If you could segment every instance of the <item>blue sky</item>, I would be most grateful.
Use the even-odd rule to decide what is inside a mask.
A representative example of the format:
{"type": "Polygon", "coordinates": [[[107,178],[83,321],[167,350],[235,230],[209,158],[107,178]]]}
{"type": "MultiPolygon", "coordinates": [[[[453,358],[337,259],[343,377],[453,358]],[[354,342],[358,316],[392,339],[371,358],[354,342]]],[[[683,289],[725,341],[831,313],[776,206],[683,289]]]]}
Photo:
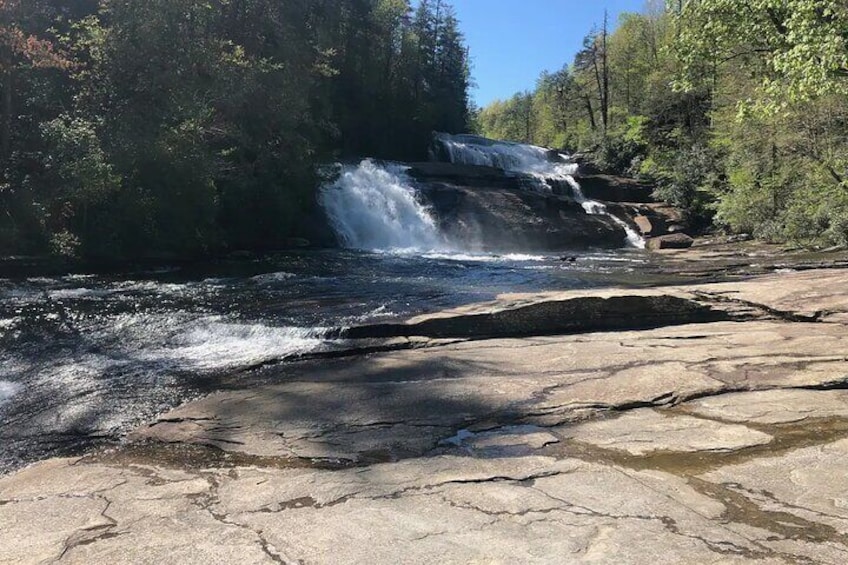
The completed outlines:
{"type": "Polygon", "coordinates": [[[478,87],[471,94],[478,105],[484,106],[495,99],[505,99],[522,90],[532,89],[540,73],[544,70],[554,71],[571,62],[575,53],[581,48],[583,37],[595,26],[602,27],[605,8],[609,14],[611,28],[615,25],[617,15],[622,12],[641,12],[646,0],[452,0],[453,4],[470,49],[473,63],[472,73],[478,87]]]}

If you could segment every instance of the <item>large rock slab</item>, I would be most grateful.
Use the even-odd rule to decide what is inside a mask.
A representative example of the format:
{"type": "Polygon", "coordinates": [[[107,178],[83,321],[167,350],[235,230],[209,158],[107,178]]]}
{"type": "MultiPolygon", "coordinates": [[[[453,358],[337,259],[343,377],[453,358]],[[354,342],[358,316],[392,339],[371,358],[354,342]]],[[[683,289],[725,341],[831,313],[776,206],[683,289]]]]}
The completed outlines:
{"type": "Polygon", "coordinates": [[[848,302],[842,294],[848,272],[787,273],[754,281],[634,291],[610,290],[511,296],[410,321],[410,333],[464,323],[475,340],[431,343],[434,347],[286,364],[232,379],[235,387],[173,409],[135,432],[125,446],[79,459],[50,460],[0,479],[0,563],[70,562],[291,563],[431,563],[507,562],[526,563],[848,563],[848,475],[843,467],[848,453],[848,333],[844,323],[848,302]],[[686,319],[684,323],[566,335],[531,335],[534,316],[543,330],[566,311],[550,303],[634,296],[648,303],[666,296],[698,308],[677,310],[682,317],[701,308],[726,314],[727,320],[686,319]],[[517,313],[524,336],[488,338],[486,322],[517,313]],[[271,385],[250,386],[255,377],[271,385]]]}
{"type": "Polygon", "coordinates": [[[766,562],[780,563],[780,553],[769,554],[760,543],[730,529],[720,522],[726,507],[666,472],[636,471],[576,460],[539,457],[486,460],[450,457],[438,457],[336,472],[248,468],[208,469],[183,476],[159,467],[64,460],[36,466],[10,478],[0,479],[0,514],[8,526],[0,530],[3,562],[30,563],[59,558],[65,563],[130,563],[166,561],[184,563],[432,563],[434,555],[443,563],[496,562],[546,563],[615,561],[639,564],[672,563],[742,563],[754,555],[766,562]],[[40,499],[60,527],[52,535],[40,535],[29,501],[19,495],[35,483],[43,483],[47,474],[51,487],[40,499]],[[38,532],[39,550],[15,544],[38,532]],[[86,507],[82,493],[94,493],[91,507],[86,507]]]}
{"type": "Polygon", "coordinates": [[[653,195],[654,187],[639,182],[633,179],[603,174],[581,174],[576,177],[586,197],[595,200],[611,202],[644,203],[653,202],[653,195]]]}
{"type": "Polygon", "coordinates": [[[523,423],[551,425],[580,419],[598,412],[648,406],[666,406],[692,399],[739,391],[789,387],[832,387],[848,381],[848,334],[840,324],[808,324],[765,320],[687,325],[649,330],[456,343],[433,349],[391,352],[369,357],[296,364],[268,370],[279,384],[215,394],[167,413],[132,436],[138,439],[213,445],[223,450],[261,456],[313,457],[369,460],[379,453],[388,458],[422,455],[456,430],[480,423],[509,424],[520,418],[523,423]]]}
{"type": "Polygon", "coordinates": [[[422,336],[439,339],[454,338],[481,338],[539,336],[622,329],[639,329],[700,322],[711,322],[731,319],[734,315],[725,308],[716,308],[692,296],[675,296],[674,291],[626,293],[601,291],[594,296],[587,295],[540,301],[526,304],[514,303],[502,308],[495,307],[483,312],[462,311],[457,315],[435,315],[419,317],[404,323],[364,325],[346,330],[341,335],[348,339],[365,339],[422,336]]]}
{"type": "Polygon", "coordinates": [[[466,248],[476,248],[481,250],[526,252],[556,251],[590,247],[621,248],[626,246],[626,235],[623,229],[609,217],[587,214],[582,207],[571,198],[538,191],[529,186],[522,188],[484,188],[444,182],[429,182],[418,187],[422,198],[433,211],[442,231],[451,240],[466,248]]]}
{"type": "Polygon", "coordinates": [[[762,424],[779,424],[800,422],[808,419],[831,418],[840,418],[848,420],[848,391],[822,391],[794,389],[790,390],[768,390],[724,395],[691,401],[685,405],[688,412],[705,417],[736,422],[748,422],[762,424]]]}
{"type": "Polygon", "coordinates": [[[620,417],[583,424],[566,431],[572,439],[603,448],[625,451],[633,455],[642,455],[656,451],[679,452],[713,452],[732,451],[768,443],[773,439],[770,435],[739,425],[730,425],[704,419],[660,412],[650,409],[633,410],[620,417]]]}
{"type": "Polygon", "coordinates": [[[834,542],[845,547],[848,543],[848,474],[844,464],[848,456],[848,438],[831,443],[796,450],[778,456],[758,458],[748,462],[727,466],[702,475],[703,480],[724,485],[766,513],[782,514],[787,516],[787,522],[793,516],[818,529],[820,536],[830,537],[834,542]]]}

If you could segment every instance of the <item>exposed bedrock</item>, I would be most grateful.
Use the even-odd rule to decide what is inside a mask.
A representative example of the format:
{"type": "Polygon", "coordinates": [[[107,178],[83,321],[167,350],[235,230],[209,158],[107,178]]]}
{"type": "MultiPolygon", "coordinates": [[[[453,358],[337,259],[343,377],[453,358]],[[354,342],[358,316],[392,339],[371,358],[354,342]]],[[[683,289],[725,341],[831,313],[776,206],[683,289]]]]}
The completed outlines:
{"type": "Polygon", "coordinates": [[[426,317],[402,324],[378,324],[354,327],[344,331],[342,337],[349,339],[404,337],[418,336],[438,339],[451,338],[485,338],[559,335],[600,331],[644,329],[692,323],[700,323],[731,319],[741,314],[724,309],[717,309],[703,301],[692,298],[667,294],[610,294],[606,295],[547,300],[525,305],[516,304],[506,308],[489,312],[426,317]]]}
{"type": "MultiPolygon", "coordinates": [[[[427,165],[431,173],[418,186],[420,195],[434,213],[442,231],[451,240],[462,242],[467,246],[483,250],[512,251],[550,251],[591,247],[614,248],[622,247],[626,238],[625,230],[608,217],[588,215],[580,205],[569,196],[540,192],[532,187],[531,180],[486,167],[435,163],[427,165]]],[[[417,174],[414,167],[411,174],[417,174]]]]}
{"type": "MultiPolygon", "coordinates": [[[[688,400],[714,398],[733,392],[780,389],[827,389],[848,386],[848,299],[832,290],[848,283],[845,270],[769,277],[756,281],[642,291],[647,302],[674,308],[658,309],[652,328],[553,336],[553,320],[585,315],[572,307],[583,302],[609,309],[632,301],[633,291],[591,291],[556,294],[504,296],[492,303],[461,308],[412,321],[403,328],[384,326],[387,334],[423,335],[425,329],[462,327],[467,337],[490,338],[483,341],[433,341],[430,347],[344,359],[300,363],[272,369],[274,386],[217,394],[167,413],[151,426],[138,431],[135,437],[168,442],[189,442],[257,456],[359,460],[419,456],[436,447],[462,444],[461,435],[453,443],[444,441],[462,427],[477,433],[509,425],[556,426],[590,417],[641,407],[672,407],[688,400]],[[517,323],[527,324],[515,337],[495,336],[487,320],[495,325],[517,313],[517,323]],[[529,319],[536,318],[542,330],[530,334],[529,319]],[[631,294],[623,303],[613,299],[616,292],[631,294]]],[[[821,412],[812,409],[811,397],[795,407],[804,417],[834,417],[842,412],[842,402],[820,400],[821,412]]],[[[702,417],[741,421],[725,407],[703,403],[691,406],[702,417]]],[[[725,441],[741,441],[746,445],[762,445],[764,436],[728,427],[725,441]]],[[[709,428],[691,420],[677,420],[680,434],[711,433],[709,428]]],[[[655,419],[628,427],[649,429],[663,424],[655,419]]],[[[761,411],[771,405],[758,401],[761,411]]]]}
{"type": "Polygon", "coordinates": [[[567,197],[542,194],[525,190],[471,188],[444,183],[430,183],[420,191],[434,211],[442,230],[450,239],[463,242],[474,249],[524,252],[565,250],[589,247],[612,248],[623,247],[626,237],[625,231],[608,217],[587,215],[581,207],[567,197]]]}
{"type": "MultiPolygon", "coordinates": [[[[588,247],[621,247],[625,240],[625,233],[621,225],[605,215],[589,215],[575,199],[574,190],[565,179],[550,178],[545,181],[550,192],[539,188],[540,178],[487,166],[438,162],[412,163],[409,175],[418,181],[417,188],[423,200],[433,210],[443,232],[454,240],[469,243],[476,248],[509,251],[541,251],[588,247]]],[[[629,225],[644,237],[651,238],[686,231],[686,222],[679,210],[665,204],[652,202],[652,187],[625,178],[599,174],[577,176],[585,197],[605,203],[609,212],[629,225]]]]}
{"type": "Polygon", "coordinates": [[[135,432],[125,446],[84,458],[48,460],[0,480],[0,563],[129,563],[169,561],[183,563],[432,563],[435,555],[440,563],[690,563],[848,563],[848,310],[848,270],[830,269],[775,275],[747,281],[635,291],[591,291],[501,296],[496,300],[409,321],[417,329],[508,315],[535,317],[543,329],[555,318],[582,316],[641,298],[641,307],[657,304],[653,327],[561,335],[556,332],[478,340],[435,341],[428,347],[340,359],[302,362],[266,369],[261,387],[251,380],[170,411],[135,432]],[[582,301],[594,310],[574,310],[582,301]]]}

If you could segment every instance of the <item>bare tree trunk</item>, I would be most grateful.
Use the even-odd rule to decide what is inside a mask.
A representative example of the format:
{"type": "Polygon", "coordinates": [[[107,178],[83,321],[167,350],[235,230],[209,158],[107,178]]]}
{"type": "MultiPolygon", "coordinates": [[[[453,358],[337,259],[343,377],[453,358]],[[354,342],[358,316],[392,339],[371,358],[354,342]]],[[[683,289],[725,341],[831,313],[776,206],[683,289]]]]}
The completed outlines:
{"type": "Polygon", "coordinates": [[[608,16],[605,10],[602,37],[602,48],[601,59],[602,65],[603,87],[601,94],[602,116],[604,131],[604,135],[606,135],[609,119],[609,72],[607,52],[608,24],[608,16]]]}
{"type": "Polygon", "coordinates": [[[2,124],[0,124],[0,159],[4,162],[9,158],[11,151],[11,133],[13,106],[13,72],[10,65],[6,66],[6,70],[3,74],[3,83],[2,124]]]}
{"type": "Polygon", "coordinates": [[[590,122],[590,124],[592,131],[597,131],[597,126],[595,118],[594,111],[592,106],[590,98],[587,93],[584,97],[584,101],[590,122]]]}
{"type": "MultiPolygon", "coordinates": [[[[598,92],[598,99],[600,107],[601,117],[604,135],[606,134],[607,128],[606,96],[604,90],[604,85],[603,72],[599,64],[599,56],[597,48],[597,44],[594,45],[592,59],[596,85],[598,92]]],[[[596,129],[593,125],[593,130],[596,129]]]]}

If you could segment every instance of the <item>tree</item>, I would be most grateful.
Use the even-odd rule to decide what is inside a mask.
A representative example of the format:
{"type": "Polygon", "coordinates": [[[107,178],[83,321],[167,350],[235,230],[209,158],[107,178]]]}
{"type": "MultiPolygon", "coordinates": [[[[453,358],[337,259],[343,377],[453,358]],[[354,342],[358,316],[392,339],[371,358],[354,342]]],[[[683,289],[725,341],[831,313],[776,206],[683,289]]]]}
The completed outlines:
{"type": "Polygon", "coordinates": [[[680,31],[675,51],[682,65],[678,86],[689,90],[703,80],[703,63],[708,60],[716,65],[735,64],[751,64],[752,59],[764,64],[763,82],[755,100],[763,110],[774,111],[788,103],[809,100],[828,94],[848,95],[848,4],[841,0],[754,0],[743,2],[732,0],[690,0],[683,4],[676,17],[680,31]]]}
{"type": "Polygon", "coordinates": [[[14,116],[14,88],[17,71],[53,68],[64,69],[71,65],[62,55],[55,50],[52,42],[25,31],[21,25],[34,11],[32,6],[25,6],[18,0],[0,0],[0,81],[2,81],[2,124],[0,124],[0,158],[4,161],[9,158],[11,149],[11,133],[14,116]]]}
{"type": "Polygon", "coordinates": [[[584,76],[583,82],[584,88],[584,99],[590,121],[594,124],[595,120],[591,99],[595,98],[598,103],[601,119],[602,132],[605,136],[609,126],[609,111],[610,107],[609,86],[609,74],[607,50],[607,25],[605,16],[604,26],[600,32],[592,32],[584,38],[582,50],[577,53],[574,64],[576,70],[584,76]],[[592,89],[589,85],[594,83],[594,94],[589,94],[592,89]]]}

